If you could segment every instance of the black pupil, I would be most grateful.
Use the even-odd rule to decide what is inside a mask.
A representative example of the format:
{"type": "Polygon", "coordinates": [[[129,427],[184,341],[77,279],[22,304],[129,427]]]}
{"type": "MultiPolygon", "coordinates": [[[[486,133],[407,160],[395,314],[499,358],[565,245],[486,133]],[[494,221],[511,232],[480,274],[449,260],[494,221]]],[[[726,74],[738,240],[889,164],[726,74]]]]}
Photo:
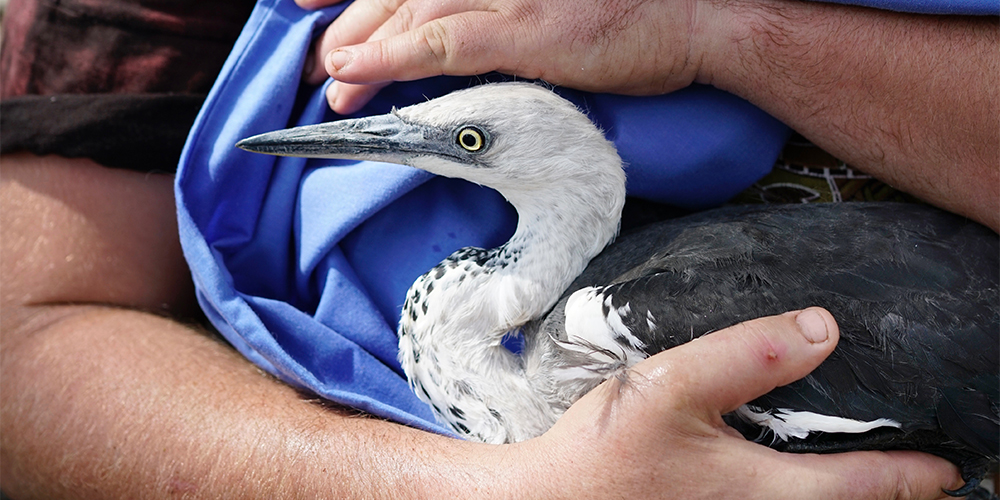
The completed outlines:
{"type": "Polygon", "coordinates": [[[470,148],[476,146],[477,142],[478,142],[474,132],[470,131],[463,135],[462,140],[464,145],[470,148]]]}

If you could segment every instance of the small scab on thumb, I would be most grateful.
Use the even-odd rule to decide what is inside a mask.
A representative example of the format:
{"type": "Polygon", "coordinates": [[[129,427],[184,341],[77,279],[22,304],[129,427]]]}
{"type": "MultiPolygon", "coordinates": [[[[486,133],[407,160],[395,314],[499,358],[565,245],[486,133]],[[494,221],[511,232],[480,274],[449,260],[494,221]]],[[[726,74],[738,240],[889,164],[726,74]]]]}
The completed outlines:
{"type": "Polygon", "coordinates": [[[824,314],[817,308],[808,308],[798,313],[796,317],[796,321],[804,337],[811,343],[815,344],[824,342],[830,338],[830,327],[824,314]]]}

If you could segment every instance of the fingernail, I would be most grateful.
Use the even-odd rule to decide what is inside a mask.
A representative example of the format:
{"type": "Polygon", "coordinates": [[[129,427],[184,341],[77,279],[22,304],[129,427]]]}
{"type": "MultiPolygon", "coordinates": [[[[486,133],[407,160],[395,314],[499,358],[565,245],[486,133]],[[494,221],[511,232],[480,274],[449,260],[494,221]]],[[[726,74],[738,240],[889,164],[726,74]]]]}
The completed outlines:
{"type": "Polygon", "coordinates": [[[796,321],[804,337],[812,343],[820,343],[826,341],[829,337],[827,322],[821,313],[814,309],[807,309],[800,312],[796,317],[796,321]]]}
{"type": "Polygon", "coordinates": [[[352,58],[352,54],[348,51],[339,49],[331,52],[328,56],[329,65],[336,71],[340,71],[345,65],[349,64],[352,58]]]}

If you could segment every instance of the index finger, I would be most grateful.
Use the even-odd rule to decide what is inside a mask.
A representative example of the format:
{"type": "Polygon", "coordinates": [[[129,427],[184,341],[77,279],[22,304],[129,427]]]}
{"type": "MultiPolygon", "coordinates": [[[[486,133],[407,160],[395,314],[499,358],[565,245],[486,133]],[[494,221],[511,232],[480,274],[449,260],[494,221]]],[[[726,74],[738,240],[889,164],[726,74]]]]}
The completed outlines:
{"type": "Polygon", "coordinates": [[[887,500],[923,500],[949,498],[943,491],[958,488],[962,483],[958,468],[943,458],[917,451],[858,451],[854,452],[816,455],[786,454],[770,454],[780,460],[780,464],[772,464],[773,473],[771,479],[784,492],[796,491],[795,498],[841,498],[887,500]]]}
{"type": "MultiPolygon", "coordinates": [[[[325,30],[313,43],[313,56],[318,63],[311,66],[304,78],[309,84],[317,84],[326,79],[328,75],[324,68],[324,61],[330,51],[341,46],[350,45],[364,42],[389,19],[406,0],[369,0],[367,1],[356,1],[347,7],[325,30]]],[[[298,0],[302,1],[315,1],[313,0],[298,0]]]]}
{"type": "MultiPolygon", "coordinates": [[[[315,43],[314,54],[317,61],[323,61],[332,50],[342,47],[380,40],[402,34],[422,26],[430,21],[437,20],[456,14],[479,11],[488,8],[481,0],[358,0],[345,9],[343,13],[332,23],[315,43]]],[[[317,64],[306,78],[312,83],[317,83],[326,77],[321,70],[324,64],[317,64]]]]}
{"type": "Polygon", "coordinates": [[[339,48],[329,54],[325,61],[327,72],[338,81],[329,87],[327,96],[332,109],[342,114],[354,112],[367,102],[377,91],[391,81],[408,81],[445,74],[457,76],[466,76],[499,71],[530,79],[542,76],[529,71],[519,72],[510,71],[517,66],[517,60],[511,60],[512,54],[500,47],[509,47],[518,27],[510,25],[501,13],[472,10],[434,19],[403,33],[356,45],[339,48]]]}

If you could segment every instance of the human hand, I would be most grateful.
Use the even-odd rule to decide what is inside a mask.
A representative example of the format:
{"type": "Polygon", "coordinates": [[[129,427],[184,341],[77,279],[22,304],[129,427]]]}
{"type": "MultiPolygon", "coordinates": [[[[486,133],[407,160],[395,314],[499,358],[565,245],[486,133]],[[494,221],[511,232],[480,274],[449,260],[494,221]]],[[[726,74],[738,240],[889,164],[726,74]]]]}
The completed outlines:
{"type": "MultiPolygon", "coordinates": [[[[694,42],[702,22],[715,12],[696,0],[669,2],[630,0],[615,2],[589,2],[537,0],[356,0],[333,22],[315,44],[314,64],[307,66],[305,80],[316,85],[329,75],[337,80],[326,92],[332,109],[343,114],[354,112],[391,81],[406,81],[440,75],[473,75],[495,71],[589,91],[606,91],[629,94],[659,94],[687,86],[697,77],[703,49],[694,42]]],[[[303,8],[316,8],[333,4],[341,0],[295,0],[303,8]]]]}
{"type": "Polygon", "coordinates": [[[840,334],[832,316],[823,309],[813,308],[743,323],[654,356],[636,365],[625,381],[609,380],[581,399],[543,436],[514,446],[529,448],[523,456],[541,457],[529,466],[536,482],[541,475],[548,490],[531,494],[538,497],[558,498],[572,491],[583,491],[595,498],[627,497],[632,498],[780,498],[925,499],[946,497],[941,488],[954,488],[961,483],[957,469],[943,459],[919,452],[857,452],[823,455],[782,453],[746,440],[723,422],[721,415],[777,387],[804,377],[832,352],[840,334]]]}

